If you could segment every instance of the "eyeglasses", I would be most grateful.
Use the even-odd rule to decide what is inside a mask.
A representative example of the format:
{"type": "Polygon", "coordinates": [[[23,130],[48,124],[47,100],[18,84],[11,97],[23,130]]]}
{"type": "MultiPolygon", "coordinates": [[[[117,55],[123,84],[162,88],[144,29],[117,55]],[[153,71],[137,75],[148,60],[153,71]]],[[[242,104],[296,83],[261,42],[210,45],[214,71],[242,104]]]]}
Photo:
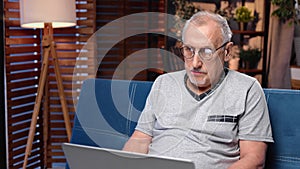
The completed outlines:
{"type": "MultiPolygon", "coordinates": [[[[210,48],[200,48],[198,51],[198,55],[199,55],[201,59],[206,60],[210,60],[215,52],[223,47],[227,45],[227,43],[228,43],[230,42],[225,42],[224,44],[214,50],[210,48]]],[[[196,49],[188,46],[182,45],[184,46],[180,48],[180,52],[181,52],[185,59],[192,59],[195,55],[196,49]]]]}

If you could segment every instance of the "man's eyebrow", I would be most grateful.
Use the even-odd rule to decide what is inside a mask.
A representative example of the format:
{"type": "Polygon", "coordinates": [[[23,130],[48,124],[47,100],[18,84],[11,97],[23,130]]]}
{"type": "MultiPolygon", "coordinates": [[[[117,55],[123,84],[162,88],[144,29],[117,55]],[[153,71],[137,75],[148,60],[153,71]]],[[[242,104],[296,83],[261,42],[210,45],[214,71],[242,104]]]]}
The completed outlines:
{"type": "MultiPolygon", "coordinates": [[[[181,45],[184,46],[189,47],[195,49],[200,49],[198,48],[196,48],[191,45],[184,43],[181,45]]],[[[208,45],[200,47],[201,48],[210,48],[210,49],[215,47],[213,46],[208,45]]]]}

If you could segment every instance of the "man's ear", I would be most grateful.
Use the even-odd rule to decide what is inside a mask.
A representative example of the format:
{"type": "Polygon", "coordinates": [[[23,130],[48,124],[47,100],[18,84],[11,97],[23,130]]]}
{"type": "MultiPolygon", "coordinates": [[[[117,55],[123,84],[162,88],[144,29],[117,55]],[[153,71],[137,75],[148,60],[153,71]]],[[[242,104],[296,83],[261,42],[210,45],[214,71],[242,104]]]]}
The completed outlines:
{"type": "Polygon", "coordinates": [[[230,60],[231,56],[232,49],[233,45],[233,42],[229,42],[225,47],[225,54],[224,61],[226,61],[226,62],[230,60]]]}

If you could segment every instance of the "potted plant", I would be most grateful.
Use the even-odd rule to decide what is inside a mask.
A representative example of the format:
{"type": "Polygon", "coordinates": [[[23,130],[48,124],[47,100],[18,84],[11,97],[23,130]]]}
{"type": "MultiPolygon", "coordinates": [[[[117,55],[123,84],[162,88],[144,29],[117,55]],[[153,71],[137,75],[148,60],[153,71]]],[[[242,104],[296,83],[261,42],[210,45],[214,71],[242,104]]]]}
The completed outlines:
{"type": "Polygon", "coordinates": [[[260,61],[261,57],[261,50],[257,48],[251,48],[247,49],[240,49],[240,57],[241,67],[245,69],[253,69],[257,68],[258,62],[260,61]]]}
{"type": "Polygon", "coordinates": [[[234,19],[238,22],[240,26],[240,30],[244,30],[244,29],[246,26],[246,24],[254,19],[254,16],[251,15],[252,11],[246,7],[245,6],[241,6],[237,8],[236,8],[234,16],[234,19]]]}
{"type": "MultiPolygon", "coordinates": [[[[289,24],[295,23],[299,22],[297,18],[297,9],[295,7],[295,1],[293,0],[271,0],[271,2],[272,4],[277,6],[277,10],[276,8],[272,13],[272,16],[277,16],[284,24],[287,21],[289,21],[289,24]]],[[[299,2],[299,0],[298,0],[298,4],[299,2]]]]}

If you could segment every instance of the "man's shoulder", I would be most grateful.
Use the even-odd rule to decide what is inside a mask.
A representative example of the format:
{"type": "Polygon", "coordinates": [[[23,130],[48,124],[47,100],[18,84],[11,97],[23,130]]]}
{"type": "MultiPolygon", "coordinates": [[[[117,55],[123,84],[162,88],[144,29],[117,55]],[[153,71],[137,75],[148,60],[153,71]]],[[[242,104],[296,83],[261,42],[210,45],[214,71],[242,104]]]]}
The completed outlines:
{"type": "Polygon", "coordinates": [[[180,80],[184,80],[184,75],[185,77],[186,71],[184,70],[179,70],[181,71],[169,72],[161,75],[155,80],[169,80],[167,81],[172,80],[177,80],[175,81],[180,80]]]}
{"type": "Polygon", "coordinates": [[[182,71],[171,72],[163,74],[157,77],[155,81],[154,80],[154,85],[156,86],[160,86],[160,87],[164,86],[167,87],[174,86],[174,84],[181,85],[185,84],[184,83],[184,77],[186,73],[186,71],[184,70],[180,70],[182,71]]]}
{"type": "Polygon", "coordinates": [[[229,70],[228,73],[229,77],[228,75],[228,79],[234,82],[243,83],[249,83],[247,84],[255,82],[257,79],[248,75],[244,74],[245,73],[241,73],[237,71],[231,70],[229,70]]]}
{"type": "Polygon", "coordinates": [[[230,88],[235,90],[236,91],[247,91],[253,87],[257,89],[261,88],[261,86],[257,79],[246,74],[231,70],[229,70],[228,74],[225,81],[226,86],[230,88]]]}

